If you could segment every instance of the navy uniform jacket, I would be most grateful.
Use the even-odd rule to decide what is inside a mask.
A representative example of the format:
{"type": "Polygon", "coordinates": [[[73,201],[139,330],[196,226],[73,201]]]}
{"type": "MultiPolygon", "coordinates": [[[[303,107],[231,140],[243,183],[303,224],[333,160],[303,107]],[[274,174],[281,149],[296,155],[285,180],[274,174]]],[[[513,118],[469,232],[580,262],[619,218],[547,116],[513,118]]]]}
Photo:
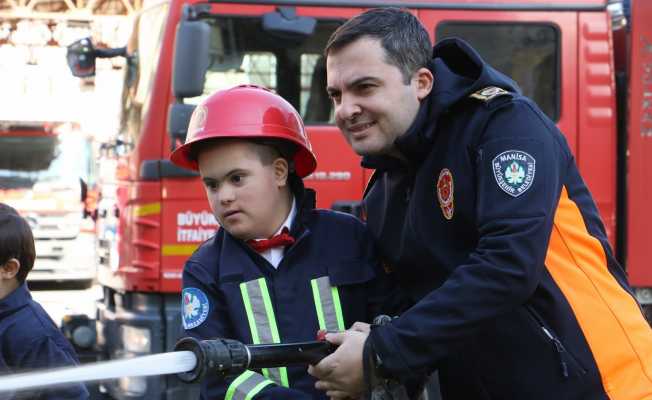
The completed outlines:
{"type": "MultiPolygon", "coordinates": [[[[32,299],[26,284],[24,283],[8,296],[0,301],[0,374],[5,374],[40,369],[78,365],[78,360],[72,347],[40,305],[32,299]]],[[[89,395],[84,385],[80,384],[74,384],[55,389],[17,393],[15,398],[52,400],[57,399],[87,399],[89,395]]],[[[0,398],[6,399],[5,394],[0,394],[0,398]]]]}
{"type": "Polygon", "coordinates": [[[372,330],[369,340],[385,372],[401,379],[439,367],[444,399],[652,399],[652,333],[611,250],[595,204],[578,171],[567,142],[555,126],[532,101],[522,96],[513,82],[484,63],[467,44],[454,38],[438,43],[430,66],[435,76],[435,86],[410,129],[394,143],[409,162],[383,157],[366,157],[364,164],[377,169],[365,197],[368,227],[380,245],[378,250],[417,304],[392,323],[372,330]]]}
{"type": "MultiPolygon", "coordinates": [[[[243,298],[243,285],[254,283],[253,289],[257,290],[260,277],[264,279],[278,332],[277,342],[313,341],[320,328],[311,280],[328,277],[331,286],[337,287],[343,318],[343,329],[348,328],[356,321],[370,322],[376,314],[394,311],[381,308],[386,298],[390,295],[385,274],[377,262],[371,238],[362,222],[349,215],[327,210],[313,209],[314,197],[306,195],[302,205],[297,198],[297,212],[291,231],[296,241],[285,250],[284,258],[276,269],[257,253],[222,229],[199,248],[186,263],[183,274],[183,319],[186,334],[201,339],[221,337],[234,339],[248,344],[257,342],[252,336],[247,307],[256,306],[250,290],[248,305],[243,298]]],[[[254,399],[326,399],[325,393],[315,390],[315,379],[307,374],[307,366],[294,366],[286,369],[289,388],[268,380],[263,381],[261,373],[255,375],[263,386],[254,399]]],[[[202,399],[224,399],[230,388],[230,399],[244,398],[253,385],[241,383],[242,376],[221,380],[206,376],[202,385],[202,399]]],[[[257,335],[263,335],[259,328],[257,335]]]]}

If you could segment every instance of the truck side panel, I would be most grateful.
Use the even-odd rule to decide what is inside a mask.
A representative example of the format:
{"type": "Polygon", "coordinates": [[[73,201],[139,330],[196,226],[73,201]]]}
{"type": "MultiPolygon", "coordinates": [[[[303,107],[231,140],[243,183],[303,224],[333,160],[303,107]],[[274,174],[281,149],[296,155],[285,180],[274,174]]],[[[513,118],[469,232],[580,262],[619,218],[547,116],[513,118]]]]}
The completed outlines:
{"type": "Polygon", "coordinates": [[[652,225],[652,209],[649,204],[652,197],[652,171],[650,164],[652,157],[652,24],[652,3],[645,1],[632,1],[631,32],[631,41],[630,86],[628,136],[629,149],[627,183],[627,232],[626,255],[627,268],[632,286],[640,287],[652,287],[652,273],[650,259],[650,235],[649,230],[652,225]]]}
{"type": "Polygon", "coordinates": [[[615,87],[613,55],[613,44],[611,38],[610,14],[603,12],[587,12],[578,14],[578,78],[576,82],[578,89],[578,131],[578,144],[576,153],[577,163],[591,192],[602,217],[610,243],[615,246],[616,206],[616,159],[617,153],[615,87]]]}

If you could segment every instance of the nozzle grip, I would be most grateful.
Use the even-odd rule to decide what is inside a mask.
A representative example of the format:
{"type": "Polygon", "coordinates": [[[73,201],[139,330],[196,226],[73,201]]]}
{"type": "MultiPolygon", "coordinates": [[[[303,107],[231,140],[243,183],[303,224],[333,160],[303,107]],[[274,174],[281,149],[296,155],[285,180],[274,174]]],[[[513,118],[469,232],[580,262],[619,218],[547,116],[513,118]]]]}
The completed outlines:
{"type": "Polygon", "coordinates": [[[200,380],[208,374],[224,377],[241,373],[248,369],[256,369],[282,367],[293,365],[300,365],[315,364],[335,350],[336,346],[326,341],[317,341],[282,344],[271,344],[245,345],[237,341],[228,339],[200,340],[190,337],[180,339],[175,346],[175,351],[192,351],[198,360],[193,370],[177,374],[178,378],[186,383],[192,383],[200,380]]]}
{"type": "Polygon", "coordinates": [[[303,342],[283,344],[247,345],[250,355],[250,363],[248,367],[252,369],[282,367],[282,366],[299,365],[315,364],[335,350],[336,346],[326,341],[313,341],[309,342],[303,342]]]}
{"type": "Polygon", "coordinates": [[[196,366],[193,370],[186,372],[177,374],[178,378],[186,383],[191,383],[202,380],[206,374],[214,374],[222,377],[232,374],[237,374],[246,370],[249,362],[249,354],[246,346],[238,341],[226,339],[203,340],[201,341],[191,337],[186,337],[178,341],[174,349],[176,351],[192,351],[197,358],[197,362],[196,366]]]}

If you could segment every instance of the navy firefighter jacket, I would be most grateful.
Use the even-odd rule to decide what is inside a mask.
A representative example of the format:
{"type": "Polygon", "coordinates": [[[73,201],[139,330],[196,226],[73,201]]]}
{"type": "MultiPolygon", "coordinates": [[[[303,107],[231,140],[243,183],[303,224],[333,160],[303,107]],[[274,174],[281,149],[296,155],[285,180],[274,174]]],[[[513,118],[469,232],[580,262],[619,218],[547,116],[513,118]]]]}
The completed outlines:
{"type": "Polygon", "coordinates": [[[483,62],[477,53],[461,40],[449,38],[436,45],[430,67],[436,80],[433,91],[422,105],[412,127],[394,143],[408,162],[384,156],[366,157],[363,165],[377,169],[364,198],[368,227],[379,244],[381,256],[417,303],[389,325],[372,329],[369,341],[386,373],[402,379],[439,368],[443,396],[447,399],[652,399],[652,333],[611,250],[599,214],[563,135],[532,101],[522,96],[512,81],[483,62]]]}
{"type": "MultiPolygon", "coordinates": [[[[30,372],[34,370],[78,365],[78,361],[74,350],[69,342],[65,338],[48,315],[38,303],[33,300],[25,282],[0,302],[0,375],[21,372],[30,372]]],[[[0,394],[0,399],[38,399],[42,400],[69,399],[86,399],[90,397],[83,384],[74,384],[51,389],[17,392],[14,397],[0,394]]]]}
{"type": "MultiPolygon", "coordinates": [[[[370,322],[377,314],[395,311],[382,306],[391,294],[385,272],[379,267],[371,239],[362,223],[352,216],[328,210],[314,209],[314,195],[307,190],[303,200],[297,199],[297,212],[291,230],[296,242],[287,248],[277,270],[261,256],[220,228],[215,236],[202,244],[184,266],[182,299],[183,321],[186,334],[199,339],[230,338],[248,344],[313,341],[319,329],[344,330],[357,321],[370,322]]],[[[325,393],[314,389],[315,379],[307,374],[307,365],[247,372],[221,380],[216,377],[206,377],[202,384],[202,399],[243,399],[249,395],[256,399],[326,399],[325,393]]]]}

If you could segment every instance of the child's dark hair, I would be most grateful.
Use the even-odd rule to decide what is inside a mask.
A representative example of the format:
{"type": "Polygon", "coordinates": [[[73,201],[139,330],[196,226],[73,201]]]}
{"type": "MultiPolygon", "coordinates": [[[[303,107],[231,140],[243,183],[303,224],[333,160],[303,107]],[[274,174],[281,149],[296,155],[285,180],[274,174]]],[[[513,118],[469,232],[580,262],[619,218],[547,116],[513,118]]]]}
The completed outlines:
{"type": "Polygon", "coordinates": [[[33,235],[28,223],[15,209],[3,203],[0,203],[0,265],[3,265],[13,258],[17,259],[20,263],[20,268],[16,276],[19,283],[22,284],[33,267],[36,255],[33,235]]]}
{"type": "Polygon", "coordinates": [[[276,159],[280,157],[285,159],[288,163],[290,168],[290,175],[293,175],[295,171],[293,159],[298,149],[297,145],[286,140],[271,138],[214,138],[216,139],[202,141],[192,146],[190,150],[190,158],[196,161],[200,152],[216,143],[220,143],[246,141],[257,145],[255,149],[261,161],[264,165],[269,165],[276,159]]]}

